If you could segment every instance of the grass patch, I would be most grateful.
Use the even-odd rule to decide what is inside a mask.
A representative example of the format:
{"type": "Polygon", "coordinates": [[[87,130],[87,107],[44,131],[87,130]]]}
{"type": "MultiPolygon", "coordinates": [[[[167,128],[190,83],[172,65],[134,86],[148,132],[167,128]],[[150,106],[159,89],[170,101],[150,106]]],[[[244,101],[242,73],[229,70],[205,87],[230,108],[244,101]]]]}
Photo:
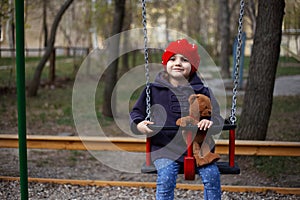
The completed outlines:
{"type": "MultiPolygon", "coordinates": [[[[276,73],[276,77],[285,76],[296,75],[300,75],[300,62],[295,59],[291,57],[280,57],[278,63],[278,65],[276,73]]],[[[249,56],[245,56],[244,59],[244,63],[243,67],[244,75],[243,79],[246,80],[246,77],[247,79],[250,63],[250,58],[249,56]]],[[[231,56],[230,61],[230,65],[232,69],[233,64],[233,60],[231,56]]],[[[220,67],[220,64],[219,65],[220,67]]]]}
{"type": "MultiPolygon", "coordinates": [[[[266,140],[281,141],[300,141],[300,108],[299,104],[300,100],[300,95],[296,96],[287,96],[289,97],[281,96],[274,96],[273,101],[272,110],[269,122],[267,135],[266,140]]],[[[240,95],[237,99],[237,108],[242,108],[243,101],[243,97],[240,95]]],[[[220,139],[228,139],[228,131],[224,131],[221,135],[220,139]]],[[[227,97],[227,108],[231,108],[231,97],[227,97]]],[[[238,121],[241,115],[237,115],[237,119],[238,121]]]]}
{"type": "Polygon", "coordinates": [[[278,66],[276,74],[277,77],[283,76],[298,75],[300,74],[300,65],[299,63],[299,67],[287,66],[286,67],[278,66]]]}
{"type": "MultiPolygon", "coordinates": [[[[61,56],[56,58],[56,77],[58,78],[63,77],[67,77],[71,79],[73,79],[78,66],[80,65],[83,59],[82,57],[78,57],[75,59],[72,57],[63,57],[61,56]]],[[[0,58],[0,66],[5,66],[10,67],[12,68],[2,69],[0,71],[0,87],[4,87],[6,86],[11,87],[16,85],[16,81],[15,58],[0,58]]],[[[25,75],[26,85],[30,82],[33,77],[36,68],[40,59],[40,57],[28,57],[26,58],[25,59],[25,75]]],[[[47,82],[49,79],[49,63],[47,63],[43,70],[41,77],[41,82],[47,82]]]]}
{"type": "Polygon", "coordinates": [[[273,98],[273,103],[272,110],[269,123],[267,136],[267,140],[290,141],[300,141],[300,109],[299,104],[300,100],[300,96],[293,96],[285,97],[279,96],[273,98]]]}
{"type": "Polygon", "coordinates": [[[43,127],[46,129],[51,129],[57,126],[69,126],[74,127],[74,123],[72,113],[72,86],[73,85],[69,84],[62,88],[57,88],[53,89],[49,88],[41,88],[37,98],[27,98],[27,117],[28,127],[32,127],[39,126],[43,127]]]}
{"type": "Polygon", "coordinates": [[[279,59],[279,63],[299,63],[295,58],[291,57],[284,56],[280,56],[279,59]]]}

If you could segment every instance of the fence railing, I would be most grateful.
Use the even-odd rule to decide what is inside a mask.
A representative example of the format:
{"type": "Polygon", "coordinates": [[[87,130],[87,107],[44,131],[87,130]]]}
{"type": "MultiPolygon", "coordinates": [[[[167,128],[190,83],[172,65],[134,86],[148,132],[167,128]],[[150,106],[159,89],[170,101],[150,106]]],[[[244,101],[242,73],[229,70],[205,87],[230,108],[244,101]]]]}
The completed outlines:
{"type": "MultiPolygon", "coordinates": [[[[88,55],[89,51],[90,51],[88,47],[67,47],[57,46],[54,48],[54,50],[57,56],[83,56],[88,55]]],[[[42,56],[45,51],[45,48],[25,48],[25,56],[28,57],[35,57],[42,56]]],[[[15,56],[15,48],[0,48],[0,58],[3,57],[10,57],[15,56]]]]}

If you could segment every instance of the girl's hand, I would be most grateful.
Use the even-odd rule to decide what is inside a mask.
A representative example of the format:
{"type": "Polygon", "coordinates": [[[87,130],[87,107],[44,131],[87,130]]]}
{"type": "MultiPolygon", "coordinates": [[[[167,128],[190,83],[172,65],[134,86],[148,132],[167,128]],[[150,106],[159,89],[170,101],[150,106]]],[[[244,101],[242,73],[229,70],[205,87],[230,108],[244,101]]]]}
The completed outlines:
{"type": "Polygon", "coordinates": [[[148,126],[150,124],[154,124],[154,122],[149,121],[145,120],[137,124],[137,128],[141,133],[145,134],[149,134],[153,133],[153,129],[152,131],[148,126]]]}
{"type": "Polygon", "coordinates": [[[198,126],[200,130],[204,130],[205,131],[211,127],[213,123],[212,121],[206,119],[202,119],[197,125],[198,126]]]}

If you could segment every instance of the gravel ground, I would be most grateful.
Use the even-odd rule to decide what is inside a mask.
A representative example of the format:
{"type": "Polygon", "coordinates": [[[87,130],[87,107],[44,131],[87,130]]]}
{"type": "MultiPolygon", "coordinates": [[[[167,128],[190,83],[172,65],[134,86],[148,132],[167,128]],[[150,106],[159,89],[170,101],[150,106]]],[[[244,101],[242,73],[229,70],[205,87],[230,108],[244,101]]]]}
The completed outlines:
{"type": "MultiPolygon", "coordinates": [[[[157,175],[151,175],[121,172],[117,170],[114,170],[98,161],[87,151],[44,150],[28,150],[28,171],[29,177],[78,179],[120,181],[149,181],[154,182],[157,175]]],[[[29,183],[29,195],[30,199],[89,199],[154,199],[155,193],[155,189],[150,188],[116,187],[105,187],[87,186],[51,184],[29,183]]],[[[247,160],[243,159],[243,161],[239,162],[241,169],[241,175],[221,175],[222,185],[238,185],[261,186],[300,187],[299,176],[291,177],[287,180],[278,182],[251,168],[251,159],[247,160]]],[[[0,176],[10,176],[19,177],[19,172],[18,149],[1,149],[0,154],[0,176]]],[[[300,196],[290,195],[284,195],[270,192],[266,193],[241,193],[223,192],[222,199],[285,199],[300,199],[300,196]]],[[[0,199],[20,199],[19,182],[15,181],[0,181],[0,199]]],[[[175,193],[176,199],[199,199],[203,198],[203,192],[179,189],[176,189],[175,193]]],[[[178,183],[190,183],[192,182],[183,180],[183,176],[181,174],[178,179],[178,183]]],[[[191,183],[197,183],[201,184],[201,180],[198,178],[191,183]]],[[[139,162],[135,164],[139,167],[139,162]]]]}
{"type": "MultiPolygon", "coordinates": [[[[29,183],[29,198],[33,200],[47,199],[52,200],[60,199],[85,200],[97,199],[108,200],[121,199],[128,200],[126,199],[137,200],[150,200],[154,199],[155,193],[155,189],[150,188],[116,187],[101,187],[89,186],[65,185],[51,184],[29,183]]],[[[300,199],[293,195],[283,195],[275,193],[267,192],[269,193],[242,193],[222,192],[222,200],[247,200],[251,199],[260,200],[289,200],[300,199]]],[[[0,199],[16,200],[20,199],[19,188],[19,182],[13,181],[6,182],[5,180],[0,183],[0,199]]],[[[203,199],[203,191],[198,191],[182,190],[176,189],[175,194],[175,199],[203,199]]]]}
{"type": "MultiPolygon", "coordinates": [[[[27,154],[28,156],[28,176],[34,178],[47,178],[93,180],[124,181],[140,181],[155,182],[156,178],[154,174],[129,173],[116,170],[102,163],[95,158],[87,151],[50,150],[29,149],[27,154]]],[[[286,175],[281,179],[276,180],[256,170],[253,166],[252,159],[238,158],[237,160],[239,163],[241,170],[241,174],[237,175],[222,175],[221,178],[222,185],[238,185],[261,186],[286,187],[300,187],[300,175],[291,176],[287,177],[286,175]]],[[[0,154],[0,176],[6,176],[19,177],[19,168],[18,149],[1,149],[0,154]]],[[[140,161],[136,160],[137,161],[128,161],[131,167],[136,167],[139,172],[144,160],[140,161]]],[[[178,178],[178,183],[192,183],[189,181],[185,181],[182,174],[178,178]]],[[[201,184],[201,179],[196,176],[196,180],[192,182],[201,184]]],[[[110,154],[111,160],[113,160],[113,155],[110,154]]],[[[117,158],[117,160],[127,160],[125,159],[121,159],[117,158]]]]}

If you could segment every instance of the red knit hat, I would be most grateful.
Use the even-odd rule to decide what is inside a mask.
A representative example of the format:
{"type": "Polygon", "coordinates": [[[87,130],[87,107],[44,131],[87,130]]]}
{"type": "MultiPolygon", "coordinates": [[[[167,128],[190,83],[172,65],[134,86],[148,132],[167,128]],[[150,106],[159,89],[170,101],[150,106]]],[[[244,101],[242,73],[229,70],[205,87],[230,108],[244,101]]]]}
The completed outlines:
{"type": "Polygon", "coordinates": [[[166,68],[167,63],[171,57],[175,54],[180,54],[184,56],[188,59],[192,66],[190,74],[192,74],[197,71],[198,68],[200,63],[200,57],[198,53],[198,49],[197,45],[193,44],[190,44],[186,39],[182,39],[170,43],[166,49],[165,50],[162,56],[162,63],[166,68]]]}

